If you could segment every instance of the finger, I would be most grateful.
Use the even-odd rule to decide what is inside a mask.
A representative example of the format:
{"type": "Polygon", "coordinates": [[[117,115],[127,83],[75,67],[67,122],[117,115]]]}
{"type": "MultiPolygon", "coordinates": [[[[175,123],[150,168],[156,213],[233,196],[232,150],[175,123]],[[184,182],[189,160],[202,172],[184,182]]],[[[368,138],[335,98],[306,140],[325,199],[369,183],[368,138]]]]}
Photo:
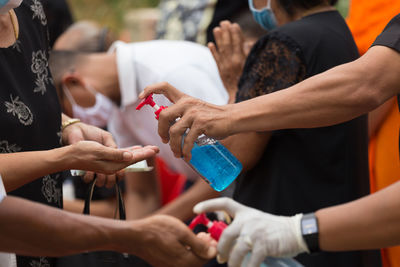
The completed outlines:
{"type": "Polygon", "coordinates": [[[245,236],[243,237],[239,237],[236,242],[236,243],[231,252],[229,256],[228,265],[228,266],[233,267],[239,267],[241,266],[243,261],[247,255],[251,250],[252,247],[250,242],[245,239],[249,239],[249,236],[245,236]]]}
{"type": "Polygon", "coordinates": [[[259,267],[266,257],[266,256],[263,252],[262,248],[262,244],[256,241],[253,247],[250,259],[248,265],[250,267],[259,267]]]}
{"type": "Polygon", "coordinates": [[[223,198],[218,198],[204,201],[197,204],[193,209],[194,213],[198,214],[206,212],[219,211],[223,210],[227,212],[230,216],[234,218],[237,213],[241,210],[243,206],[237,202],[236,202],[230,198],[225,197],[223,198]]]}
{"type": "Polygon", "coordinates": [[[133,151],[132,154],[133,155],[132,162],[130,163],[135,163],[152,157],[156,155],[156,153],[154,149],[145,148],[141,148],[143,149],[133,151]]]}
{"type": "Polygon", "coordinates": [[[217,50],[218,49],[222,46],[222,31],[220,27],[215,27],[213,30],[213,32],[215,43],[216,48],[217,53],[219,53],[219,50],[217,50]]]}
{"type": "Polygon", "coordinates": [[[117,148],[117,145],[112,135],[111,134],[111,133],[101,130],[102,132],[102,144],[108,147],[113,148],[117,148]]]}
{"type": "Polygon", "coordinates": [[[224,22],[221,22],[221,39],[220,43],[217,43],[218,47],[218,51],[219,50],[221,54],[230,55],[232,54],[232,40],[230,30],[230,22],[226,21],[222,21],[224,22]]]}
{"type": "Polygon", "coordinates": [[[187,118],[185,117],[172,126],[171,127],[169,131],[170,138],[170,142],[169,142],[171,149],[174,154],[175,157],[180,158],[182,157],[182,146],[184,138],[184,135],[186,131],[189,127],[187,118]]]}
{"type": "Polygon", "coordinates": [[[217,64],[220,62],[220,56],[218,52],[215,44],[211,42],[209,42],[208,45],[208,47],[217,64]]]}
{"type": "Polygon", "coordinates": [[[85,183],[89,183],[93,181],[94,177],[94,173],[89,171],[87,171],[83,178],[83,179],[85,183]]]}
{"type": "Polygon", "coordinates": [[[234,221],[234,222],[225,229],[220,238],[217,247],[219,258],[224,260],[225,262],[228,258],[229,260],[229,255],[236,242],[237,239],[240,235],[242,227],[241,223],[238,223],[234,221]]]}
{"type": "Polygon", "coordinates": [[[124,179],[125,175],[125,171],[123,170],[121,170],[116,173],[117,182],[118,182],[124,179]]]}
{"type": "Polygon", "coordinates": [[[183,156],[185,160],[185,161],[189,162],[191,160],[192,154],[192,150],[194,147],[194,145],[199,136],[203,134],[201,130],[197,128],[192,126],[192,127],[184,138],[184,141],[182,151],[183,156]]]}
{"type": "Polygon", "coordinates": [[[98,151],[100,154],[101,155],[101,159],[108,161],[119,162],[129,162],[133,160],[133,153],[126,150],[117,149],[113,148],[105,147],[106,146],[101,146],[98,151]]]}
{"type": "Polygon", "coordinates": [[[116,182],[116,175],[110,175],[106,176],[106,185],[105,183],[106,188],[113,188],[111,187],[115,186],[116,182]]]}
{"type": "Polygon", "coordinates": [[[187,228],[183,228],[184,232],[181,237],[180,240],[185,246],[189,246],[194,254],[195,254],[201,258],[206,259],[211,259],[215,257],[217,252],[216,247],[214,246],[209,246],[208,242],[199,238],[194,234],[187,228]]]}
{"type": "Polygon", "coordinates": [[[180,105],[176,104],[164,110],[160,113],[158,127],[158,133],[164,143],[168,143],[170,137],[169,136],[169,132],[171,125],[175,124],[176,120],[182,116],[182,111],[186,108],[188,108],[184,105],[180,105]]]}
{"type": "Polygon", "coordinates": [[[231,36],[232,36],[233,53],[238,54],[243,54],[243,48],[244,40],[242,32],[239,25],[236,23],[230,27],[231,36]]]}
{"type": "Polygon", "coordinates": [[[97,173],[96,186],[101,187],[103,187],[106,183],[106,175],[99,173],[97,173]]]}
{"type": "Polygon", "coordinates": [[[146,87],[142,93],[139,96],[140,100],[145,98],[151,94],[162,94],[169,99],[172,103],[176,103],[179,99],[185,95],[185,94],[181,92],[167,82],[160,82],[162,83],[157,83],[146,87]]]}

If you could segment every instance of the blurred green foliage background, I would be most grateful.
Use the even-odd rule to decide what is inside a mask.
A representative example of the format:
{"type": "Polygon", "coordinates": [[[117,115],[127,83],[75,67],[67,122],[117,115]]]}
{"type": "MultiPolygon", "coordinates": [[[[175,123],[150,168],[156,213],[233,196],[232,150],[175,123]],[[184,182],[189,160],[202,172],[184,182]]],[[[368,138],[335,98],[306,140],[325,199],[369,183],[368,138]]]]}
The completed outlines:
{"type": "Polygon", "coordinates": [[[113,30],[117,32],[123,27],[123,17],[126,11],[136,8],[151,7],[155,7],[159,4],[159,0],[67,0],[72,10],[75,20],[92,20],[96,21],[102,25],[110,27],[113,30]]]}
{"type": "MultiPolygon", "coordinates": [[[[132,9],[136,8],[151,7],[156,7],[160,0],[68,0],[76,20],[80,20],[85,19],[94,20],[98,22],[102,25],[110,27],[113,31],[118,32],[123,28],[123,17],[126,11],[132,9]]],[[[338,7],[339,10],[345,17],[348,11],[348,4],[350,0],[339,0],[338,7]]]]}

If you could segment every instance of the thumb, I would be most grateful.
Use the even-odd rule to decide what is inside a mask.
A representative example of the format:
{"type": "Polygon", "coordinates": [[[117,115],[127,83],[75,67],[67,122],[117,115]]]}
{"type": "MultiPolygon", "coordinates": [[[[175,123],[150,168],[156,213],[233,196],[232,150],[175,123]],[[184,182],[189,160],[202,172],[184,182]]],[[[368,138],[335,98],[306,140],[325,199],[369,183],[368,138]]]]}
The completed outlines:
{"type": "Polygon", "coordinates": [[[224,198],[220,198],[214,199],[209,200],[198,203],[193,209],[194,213],[198,214],[206,212],[219,211],[223,210],[227,212],[231,217],[235,217],[236,214],[241,210],[243,206],[237,202],[229,198],[225,197],[224,198]]]}
{"type": "Polygon", "coordinates": [[[133,155],[131,152],[124,150],[118,149],[102,146],[102,147],[101,151],[99,151],[103,156],[104,160],[118,162],[127,162],[132,160],[133,159],[133,155]]]}

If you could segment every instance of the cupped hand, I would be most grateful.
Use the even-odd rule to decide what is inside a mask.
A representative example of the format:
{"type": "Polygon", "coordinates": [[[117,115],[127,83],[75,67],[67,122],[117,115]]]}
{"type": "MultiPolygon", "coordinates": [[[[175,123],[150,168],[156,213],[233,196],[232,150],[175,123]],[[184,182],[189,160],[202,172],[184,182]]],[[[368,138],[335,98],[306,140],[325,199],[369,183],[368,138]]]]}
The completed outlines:
{"type": "MultiPolygon", "coordinates": [[[[118,148],[111,134],[104,130],[94,126],[86,124],[81,122],[70,125],[63,130],[62,135],[62,141],[64,145],[69,145],[74,144],[80,141],[94,141],[105,146],[113,148],[118,148]]],[[[123,172],[119,172],[108,175],[103,174],[105,173],[96,173],[97,178],[96,185],[99,186],[103,186],[112,187],[117,181],[123,177],[123,172]]],[[[94,172],[87,172],[83,178],[85,182],[90,183],[94,178],[94,172]]]]}
{"type": "Polygon", "coordinates": [[[270,256],[275,257],[293,257],[303,252],[307,252],[308,249],[302,237],[300,227],[300,223],[302,215],[298,215],[291,217],[277,216],[262,212],[252,208],[247,207],[229,198],[217,198],[219,199],[208,200],[197,204],[194,208],[195,213],[201,213],[221,210],[225,211],[234,218],[233,222],[224,231],[218,243],[218,258],[219,262],[228,262],[229,267],[239,267],[248,253],[252,252],[248,267],[258,267],[266,257],[270,256]]]}
{"type": "Polygon", "coordinates": [[[152,157],[159,152],[159,148],[154,146],[138,147],[134,147],[126,149],[118,149],[105,146],[93,141],[81,141],[74,144],[69,147],[68,156],[70,163],[71,169],[77,169],[95,172],[97,173],[97,180],[101,182],[95,183],[99,186],[107,185],[109,187],[115,185],[115,178],[112,182],[107,179],[110,175],[115,177],[115,173],[128,166],[139,161],[152,157]]]}
{"type": "Polygon", "coordinates": [[[158,132],[164,143],[169,143],[176,158],[184,157],[185,161],[190,161],[191,157],[191,151],[196,140],[202,134],[218,139],[222,139],[231,134],[233,122],[229,109],[229,105],[225,106],[217,106],[186,95],[167,83],[163,82],[146,87],[139,97],[143,99],[152,93],[157,94],[162,94],[175,104],[162,111],[159,117],[158,132]],[[182,138],[184,138],[184,143],[182,148],[182,138]],[[186,134],[187,129],[191,130],[186,134]]]}

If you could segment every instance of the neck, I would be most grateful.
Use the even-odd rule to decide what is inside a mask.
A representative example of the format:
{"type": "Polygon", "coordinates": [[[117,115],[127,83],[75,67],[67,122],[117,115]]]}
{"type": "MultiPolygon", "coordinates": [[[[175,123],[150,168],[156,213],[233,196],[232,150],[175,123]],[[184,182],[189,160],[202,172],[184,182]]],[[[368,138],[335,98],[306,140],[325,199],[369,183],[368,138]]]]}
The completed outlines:
{"type": "Polygon", "coordinates": [[[120,88],[119,86],[118,71],[116,63],[116,54],[98,53],[99,54],[94,54],[87,57],[87,60],[82,70],[86,77],[91,77],[90,82],[95,89],[104,95],[112,100],[115,104],[119,105],[121,100],[120,88]]]}
{"type": "Polygon", "coordinates": [[[328,4],[325,4],[318,6],[308,10],[304,11],[301,13],[299,15],[298,19],[311,15],[317,13],[329,11],[335,10],[336,9],[332,6],[328,4]]]}
{"type": "Polygon", "coordinates": [[[281,25],[294,21],[298,20],[306,16],[321,12],[329,11],[331,10],[335,10],[335,8],[330,5],[326,3],[320,5],[310,9],[304,10],[306,9],[301,9],[297,10],[295,14],[293,16],[289,16],[282,8],[277,8],[275,12],[278,20],[279,25],[281,25]]]}

